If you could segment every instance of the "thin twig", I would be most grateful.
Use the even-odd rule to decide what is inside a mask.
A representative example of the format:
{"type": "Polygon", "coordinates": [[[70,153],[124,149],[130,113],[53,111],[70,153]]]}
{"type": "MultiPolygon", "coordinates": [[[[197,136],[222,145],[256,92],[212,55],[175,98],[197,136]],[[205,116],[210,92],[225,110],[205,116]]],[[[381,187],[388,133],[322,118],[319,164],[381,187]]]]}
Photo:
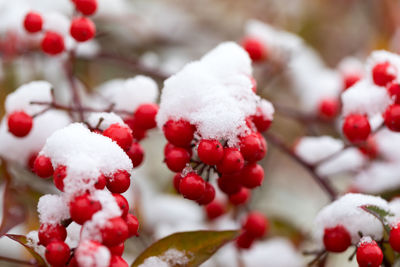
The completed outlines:
{"type": "Polygon", "coordinates": [[[270,133],[265,133],[264,135],[268,141],[277,147],[283,152],[287,154],[289,156],[295,161],[305,168],[311,176],[316,182],[328,195],[331,201],[335,200],[337,196],[337,192],[336,192],[331,184],[325,179],[316,173],[315,168],[315,166],[309,164],[295,154],[280,138],[270,133]]]}
{"type": "Polygon", "coordinates": [[[70,89],[72,93],[73,101],[73,102],[76,106],[78,111],[80,121],[84,121],[84,116],[82,108],[82,105],[80,97],[79,92],[74,75],[73,69],[74,63],[75,54],[73,50],[69,53],[69,57],[65,65],[65,70],[67,77],[67,79],[70,85],[70,89]]]}

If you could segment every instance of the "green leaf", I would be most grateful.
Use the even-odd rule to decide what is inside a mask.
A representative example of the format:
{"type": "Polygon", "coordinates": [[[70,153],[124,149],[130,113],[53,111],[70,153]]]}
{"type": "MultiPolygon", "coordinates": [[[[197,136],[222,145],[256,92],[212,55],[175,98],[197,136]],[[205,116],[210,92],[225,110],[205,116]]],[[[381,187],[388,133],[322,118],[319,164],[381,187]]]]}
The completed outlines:
{"type": "Polygon", "coordinates": [[[386,232],[389,233],[390,231],[390,227],[387,222],[386,217],[389,216],[394,216],[394,214],[390,213],[390,212],[379,207],[374,205],[364,205],[360,208],[367,212],[376,217],[382,224],[386,232]]]}
{"type": "Polygon", "coordinates": [[[34,258],[36,262],[35,261],[35,266],[40,267],[47,267],[47,265],[45,261],[34,249],[29,246],[28,247],[28,242],[26,236],[20,235],[6,234],[7,237],[19,243],[25,247],[28,251],[34,258]]]}
{"type": "Polygon", "coordinates": [[[177,250],[189,260],[185,263],[169,262],[170,266],[175,267],[185,266],[186,267],[194,267],[198,266],[207,260],[223,245],[237,237],[239,231],[193,231],[191,232],[182,232],[173,234],[162,239],[154,243],[138,256],[135,261],[131,266],[136,267],[143,263],[148,258],[154,256],[162,258],[168,250],[173,249],[177,250]]]}

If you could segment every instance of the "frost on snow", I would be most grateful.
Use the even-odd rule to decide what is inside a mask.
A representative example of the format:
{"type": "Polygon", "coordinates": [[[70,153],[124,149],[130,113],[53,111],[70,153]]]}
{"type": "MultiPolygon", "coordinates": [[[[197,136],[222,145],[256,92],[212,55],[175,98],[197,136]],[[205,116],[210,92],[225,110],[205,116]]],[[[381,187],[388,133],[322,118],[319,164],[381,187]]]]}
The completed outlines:
{"type": "MultiPolygon", "coordinates": [[[[236,44],[231,42],[221,44],[204,56],[201,60],[187,64],[183,69],[165,81],[161,96],[160,109],[156,119],[160,129],[170,119],[175,120],[184,119],[197,127],[197,134],[206,139],[219,139],[227,140],[229,145],[234,145],[237,141],[237,137],[246,133],[249,129],[244,120],[249,116],[254,115],[261,99],[251,90],[252,86],[251,77],[252,71],[250,58],[246,52],[236,44]]],[[[272,112],[271,108],[267,109],[272,112]]]]}

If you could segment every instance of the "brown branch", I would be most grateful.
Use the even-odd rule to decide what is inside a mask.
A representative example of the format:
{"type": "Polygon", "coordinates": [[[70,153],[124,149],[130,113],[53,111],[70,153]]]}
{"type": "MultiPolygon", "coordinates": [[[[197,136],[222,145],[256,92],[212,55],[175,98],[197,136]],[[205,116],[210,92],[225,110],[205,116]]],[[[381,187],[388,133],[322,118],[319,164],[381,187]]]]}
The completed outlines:
{"type": "Polygon", "coordinates": [[[337,197],[337,193],[329,182],[329,181],[325,179],[316,173],[315,166],[309,164],[295,154],[280,138],[270,133],[265,133],[264,135],[268,141],[274,145],[289,156],[291,158],[308,171],[308,172],[315,181],[328,195],[331,201],[335,200],[337,197]]]}
{"type": "Polygon", "coordinates": [[[82,105],[80,97],[79,92],[74,75],[73,69],[74,63],[75,55],[74,51],[71,51],[65,65],[65,70],[67,77],[67,79],[70,85],[70,89],[72,93],[73,100],[73,104],[76,105],[79,116],[80,121],[84,121],[84,116],[82,108],[82,105]]]}

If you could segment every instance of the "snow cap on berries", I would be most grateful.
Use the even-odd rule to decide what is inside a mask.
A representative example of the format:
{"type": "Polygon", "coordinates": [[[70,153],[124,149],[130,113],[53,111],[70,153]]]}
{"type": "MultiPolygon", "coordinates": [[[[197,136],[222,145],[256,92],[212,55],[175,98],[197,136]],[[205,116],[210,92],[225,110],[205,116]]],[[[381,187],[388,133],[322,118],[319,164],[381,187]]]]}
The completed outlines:
{"type": "Polygon", "coordinates": [[[160,107],[157,117],[157,122],[160,129],[169,120],[186,120],[197,127],[197,133],[204,139],[221,139],[228,140],[228,146],[237,143],[237,137],[242,135],[249,131],[245,121],[247,117],[255,114],[260,98],[252,92],[251,74],[252,70],[249,56],[241,47],[231,41],[221,44],[208,53],[200,60],[186,65],[182,70],[165,81],[162,93],[160,107]]]}
{"type": "Polygon", "coordinates": [[[98,125],[99,129],[103,131],[113,124],[126,125],[124,126],[128,127],[123,121],[121,117],[112,112],[109,113],[105,112],[93,112],[88,116],[87,121],[90,126],[90,127],[94,128],[98,125]]]}
{"type": "Polygon", "coordinates": [[[62,221],[69,218],[69,208],[66,201],[61,196],[57,195],[48,195],[50,194],[42,196],[39,200],[38,207],[38,211],[41,224],[58,224],[62,221]]]}
{"type": "Polygon", "coordinates": [[[110,263],[111,256],[110,252],[108,248],[99,244],[89,240],[86,240],[81,242],[76,251],[75,255],[79,266],[96,267],[105,267],[109,266],[109,261],[110,263]]]}
{"type": "Polygon", "coordinates": [[[314,233],[316,240],[322,244],[323,235],[326,228],[331,228],[341,225],[349,232],[353,244],[357,244],[360,240],[359,231],[364,235],[370,236],[374,239],[378,240],[382,238],[383,234],[383,228],[381,222],[371,214],[363,210],[360,206],[369,205],[376,206],[384,210],[389,210],[389,205],[385,200],[379,197],[360,194],[348,193],[337,200],[326,206],[319,212],[314,221],[314,233]]]}
{"type": "Polygon", "coordinates": [[[344,145],[342,141],[338,139],[335,139],[329,136],[325,136],[315,137],[310,136],[310,137],[306,136],[301,138],[295,147],[295,153],[305,161],[310,164],[314,164],[321,161],[338,152],[343,149],[344,145]]]}

